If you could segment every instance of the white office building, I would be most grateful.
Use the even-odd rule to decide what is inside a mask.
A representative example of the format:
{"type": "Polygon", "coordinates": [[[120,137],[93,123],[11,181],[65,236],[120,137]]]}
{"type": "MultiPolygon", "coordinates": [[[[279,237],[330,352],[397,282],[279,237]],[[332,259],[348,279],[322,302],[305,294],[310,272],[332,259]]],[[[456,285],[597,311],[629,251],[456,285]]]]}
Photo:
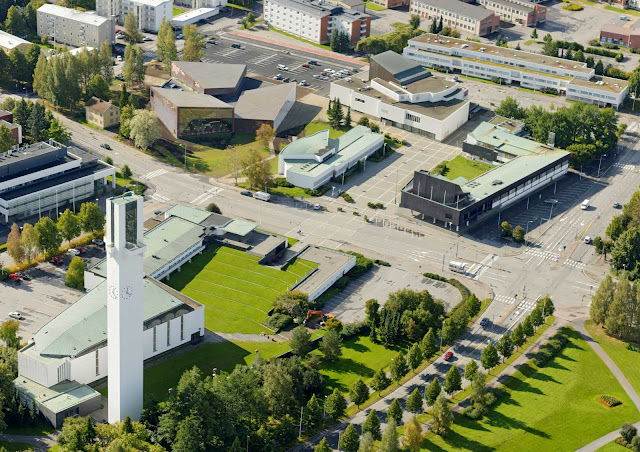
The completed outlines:
{"type": "Polygon", "coordinates": [[[330,97],[339,100],[344,105],[350,106],[352,110],[380,119],[383,123],[442,141],[468,121],[469,111],[468,90],[461,88],[460,84],[452,79],[434,76],[418,64],[392,51],[388,51],[371,57],[368,80],[364,81],[355,77],[339,80],[331,84],[330,97]]]}
{"type": "Polygon", "coordinates": [[[58,43],[76,47],[88,46],[98,48],[103,41],[114,42],[115,32],[113,20],[107,17],[102,17],[94,12],[86,12],[46,3],[37,10],[37,33],[38,37],[46,36],[58,43]]]}
{"type": "Polygon", "coordinates": [[[594,68],[588,68],[585,63],[518,50],[426,33],[409,41],[403,52],[404,56],[424,66],[442,69],[478,78],[499,80],[506,84],[516,83],[523,87],[538,90],[554,90],[560,93],[565,93],[568,99],[617,109],[626,99],[628,92],[628,83],[624,80],[596,76],[594,68]]]}
{"type": "Polygon", "coordinates": [[[150,32],[157,33],[163,18],[171,21],[173,14],[173,0],[96,0],[96,11],[100,16],[109,17],[113,17],[116,23],[123,26],[126,15],[131,12],[135,14],[138,18],[138,29],[150,32]]]}

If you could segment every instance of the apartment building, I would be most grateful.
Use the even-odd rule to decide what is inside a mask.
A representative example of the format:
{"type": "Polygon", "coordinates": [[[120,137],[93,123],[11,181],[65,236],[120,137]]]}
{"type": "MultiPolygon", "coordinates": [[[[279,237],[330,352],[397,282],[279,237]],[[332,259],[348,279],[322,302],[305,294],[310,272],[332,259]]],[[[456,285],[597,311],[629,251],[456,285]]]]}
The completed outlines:
{"type": "Polygon", "coordinates": [[[410,7],[410,13],[419,15],[423,21],[429,22],[442,17],[444,27],[449,27],[457,30],[466,35],[483,36],[490,34],[496,31],[500,24],[500,16],[489,10],[474,4],[470,4],[457,0],[411,0],[410,7]]]}
{"type": "Polygon", "coordinates": [[[350,47],[354,48],[358,41],[369,36],[370,30],[371,17],[365,13],[352,9],[348,9],[320,0],[315,1],[299,0],[265,0],[263,6],[264,20],[271,26],[277,29],[316,43],[323,44],[329,43],[333,31],[346,32],[350,39],[350,47]]]}
{"type": "Polygon", "coordinates": [[[476,0],[479,4],[499,15],[502,21],[524,25],[530,27],[534,27],[546,21],[546,7],[538,4],[524,4],[518,1],[508,0],[476,0]]]}
{"type": "Polygon", "coordinates": [[[47,36],[55,42],[76,47],[84,46],[98,48],[104,40],[114,43],[115,27],[113,20],[107,17],[103,17],[92,12],[85,12],[46,3],[37,10],[37,37],[47,36]]]}
{"type": "Polygon", "coordinates": [[[384,7],[388,9],[391,9],[403,6],[404,5],[408,5],[410,1],[411,0],[369,0],[373,3],[384,7]]]}
{"type": "Polygon", "coordinates": [[[506,84],[518,83],[522,87],[538,90],[545,89],[552,89],[566,94],[568,99],[594,104],[604,107],[613,107],[617,109],[624,101],[628,93],[628,83],[624,80],[614,79],[607,77],[597,77],[593,68],[588,68],[585,63],[557,58],[529,52],[426,33],[410,40],[404,50],[403,55],[427,67],[439,66],[448,70],[483,79],[499,79],[506,84]]]}
{"type": "Polygon", "coordinates": [[[163,18],[171,21],[173,14],[173,0],[96,0],[96,10],[99,15],[106,17],[113,17],[118,24],[123,25],[126,16],[129,12],[133,12],[138,18],[138,29],[150,32],[157,33],[163,18]]]}

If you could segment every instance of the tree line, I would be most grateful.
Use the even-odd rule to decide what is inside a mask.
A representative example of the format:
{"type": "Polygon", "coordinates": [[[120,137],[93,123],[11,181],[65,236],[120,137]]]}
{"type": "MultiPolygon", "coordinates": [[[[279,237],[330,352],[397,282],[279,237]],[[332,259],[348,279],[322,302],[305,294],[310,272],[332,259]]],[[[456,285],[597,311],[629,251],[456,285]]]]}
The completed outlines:
{"type": "Polygon", "coordinates": [[[380,36],[374,35],[360,40],[357,44],[355,50],[369,55],[375,55],[386,51],[391,50],[397,53],[402,54],[404,48],[406,47],[409,40],[425,32],[418,29],[419,22],[414,29],[415,21],[413,25],[405,24],[394,24],[394,31],[380,36]]]}
{"type": "Polygon", "coordinates": [[[625,277],[632,281],[637,280],[639,275],[640,269],[637,262],[640,258],[640,191],[635,191],[631,197],[630,201],[623,206],[622,213],[614,216],[606,229],[606,233],[610,240],[605,238],[597,237],[593,240],[597,252],[603,254],[606,260],[607,251],[611,253],[611,259],[613,270],[617,274],[623,271],[627,272],[625,277]]]}
{"type": "MultiPolygon", "coordinates": [[[[18,101],[10,97],[3,102],[1,106],[3,110],[11,112],[13,117],[13,123],[22,125],[23,142],[30,143],[35,143],[52,139],[62,144],[67,144],[71,136],[68,130],[51,112],[47,111],[43,105],[37,102],[33,102],[22,99],[18,101]]],[[[10,130],[5,126],[0,126],[0,152],[5,151],[15,144],[10,137],[10,130]]]]}
{"type": "Polygon", "coordinates": [[[565,149],[571,153],[570,163],[572,167],[577,168],[590,163],[612,149],[617,143],[621,134],[625,131],[627,125],[619,123],[619,116],[613,108],[601,108],[596,105],[577,102],[568,107],[561,107],[552,112],[540,106],[534,105],[526,108],[520,107],[516,99],[508,96],[495,110],[496,115],[523,121],[526,129],[534,140],[541,143],[547,143],[550,131],[555,134],[555,147],[565,149]]]}
{"type": "Polygon", "coordinates": [[[593,297],[590,308],[590,315],[593,322],[607,329],[607,334],[620,339],[631,341],[640,341],[640,296],[638,283],[630,282],[625,271],[617,283],[608,275],[603,280],[593,297]]]}

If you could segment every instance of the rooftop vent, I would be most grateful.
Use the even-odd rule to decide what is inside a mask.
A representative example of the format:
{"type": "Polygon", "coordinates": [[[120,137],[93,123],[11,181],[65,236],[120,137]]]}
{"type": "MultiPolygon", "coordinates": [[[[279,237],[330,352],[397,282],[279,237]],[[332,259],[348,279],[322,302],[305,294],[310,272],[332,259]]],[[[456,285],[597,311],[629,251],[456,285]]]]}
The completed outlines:
{"type": "Polygon", "coordinates": [[[503,184],[504,183],[500,180],[494,180],[493,182],[492,180],[492,185],[494,186],[503,184]]]}

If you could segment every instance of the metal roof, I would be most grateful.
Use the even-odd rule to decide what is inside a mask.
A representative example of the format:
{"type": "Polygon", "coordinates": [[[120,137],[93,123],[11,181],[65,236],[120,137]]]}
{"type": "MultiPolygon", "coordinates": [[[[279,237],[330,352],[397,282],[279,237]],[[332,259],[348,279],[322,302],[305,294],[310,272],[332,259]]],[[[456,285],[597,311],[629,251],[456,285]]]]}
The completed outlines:
{"type": "Polygon", "coordinates": [[[175,89],[153,87],[152,90],[154,96],[156,95],[164,98],[177,107],[188,108],[199,108],[232,109],[234,107],[214,97],[209,95],[175,89]]]}
{"type": "Polygon", "coordinates": [[[453,13],[453,14],[477,20],[483,20],[494,13],[480,6],[457,0],[413,0],[413,3],[432,6],[437,8],[442,11],[448,11],[453,13]]]}
{"type": "Polygon", "coordinates": [[[234,219],[222,228],[221,229],[228,233],[233,234],[240,236],[245,236],[253,231],[258,225],[254,223],[244,220],[238,219],[234,219]]]}
{"type": "Polygon", "coordinates": [[[235,117],[240,119],[259,120],[274,121],[282,109],[293,90],[294,94],[297,88],[296,83],[285,83],[266,87],[244,91],[239,98],[235,106],[234,113],[235,117]]]}
{"type": "Polygon", "coordinates": [[[48,388],[22,376],[18,376],[13,382],[16,389],[31,399],[42,405],[51,411],[56,414],[77,406],[82,403],[97,397],[102,397],[99,392],[86,385],[82,385],[75,381],[65,381],[48,388]]]}
{"type": "Polygon", "coordinates": [[[530,155],[532,153],[541,153],[553,151],[554,148],[511,133],[489,122],[483,122],[476,127],[469,135],[480,142],[488,145],[491,149],[495,149],[508,154],[516,156],[530,155]]]}
{"type": "MultiPolygon", "coordinates": [[[[233,89],[241,82],[245,75],[247,66],[243,64],[208,63],[202,62],[195,62],[175,61],[171,64],[182,71],[186,75],[195,81],[202,89],[233,89]]],[[[180,74],[172,73],[173,77],[180,78],[180,74]]]]}
{"type": "Polygon", "coordinates": [[[15,48],[25,44],[28,46],[32,44],[30,42],[18,37],[4,31],[0,30],[0,47],[9,51],[15,48]]]}
{"type": "Polygon", "coordinates": [[[191,206],[176,204],[168,209],[165,213],[167,217],[173,216],[181,218],[192,223],[199,224],[208,219],[213,213],[200,209],[191,206]]]}
{"type": "Polygon", "coordinates": [[[390,50],[371,57],[371,64],[376,64],[382,67],[396,78],[403,85],[414,82],[423,78],[429,77],[431,73],[425,69],[418,63],[395,52],[390,50]]]}

